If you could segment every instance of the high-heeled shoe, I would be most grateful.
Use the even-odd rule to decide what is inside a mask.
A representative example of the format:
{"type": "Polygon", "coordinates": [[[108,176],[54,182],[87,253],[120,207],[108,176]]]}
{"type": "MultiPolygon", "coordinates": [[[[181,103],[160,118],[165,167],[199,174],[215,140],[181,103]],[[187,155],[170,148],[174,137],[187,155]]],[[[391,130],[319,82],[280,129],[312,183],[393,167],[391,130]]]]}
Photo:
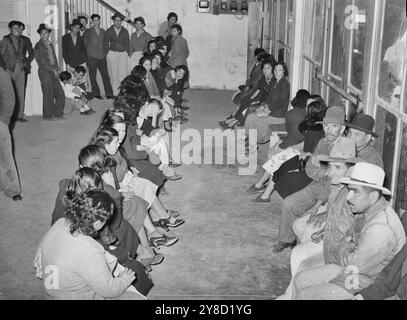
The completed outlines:
{"type": "Polygon", "coordinates": [[[162,228],[164,230],[168,232],[169,231],[169,227],[166,222],[166,219],[161,219],[157,221],[154,221],[152,222],[154,226],[158,228],[162,228]]]}

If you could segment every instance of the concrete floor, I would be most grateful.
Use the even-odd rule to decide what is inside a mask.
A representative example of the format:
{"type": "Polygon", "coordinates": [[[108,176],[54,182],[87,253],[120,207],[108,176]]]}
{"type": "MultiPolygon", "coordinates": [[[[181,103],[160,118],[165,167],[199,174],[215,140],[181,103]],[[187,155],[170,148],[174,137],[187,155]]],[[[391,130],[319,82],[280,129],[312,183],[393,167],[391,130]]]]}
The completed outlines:
{"type": "MultiPolygon", "coordinates": [[[[160,249],[166,258],[161,265],[153,267],[152,277],[155,283],[149,299],[270,299],[283,292],[289,281],[289,250],[276,256],[270,249],[276,239],[280,217],[281,199],[277,194],[273,194],[271,204],[254,204],[244,191],[261,173],[260,169],[255,176],[239,176],[235,165],[194,165],[182,165],[177,171],[184,177],[181,181],[167,183],[166,187],[171,196],[163,196],[162,200],[166,207],[180,211],[186,223],[173,231],[180,239],[175,246],[160,249]]],[[[59,122],[44,122],[41,117],[30,117],[28,123],[17,125],[14,130],[16,154],[23,190],[23,201],[16,203],[0,194],[0,299],[40,299],[41,281],[34,277],[32,264],[37,244],[48,229],[60,179],[71,176],[77,168],[77,156],[79,149],[85,145],[97,126],[102,113],[109,105],[104,102],[95,102],[96,115],[83,117],[76,113],[59,122]]],[[[218,121],[233,111],[234,107],[230,100],[233,92],[210,90],[189,90],[186,95],[189,100],[189,122],[181,128],[195,128],[201,131],[205,128],[217,128],[218,121]]],[[[259,162],[264,158],[267,146],[261,146],[259,162]]]]}

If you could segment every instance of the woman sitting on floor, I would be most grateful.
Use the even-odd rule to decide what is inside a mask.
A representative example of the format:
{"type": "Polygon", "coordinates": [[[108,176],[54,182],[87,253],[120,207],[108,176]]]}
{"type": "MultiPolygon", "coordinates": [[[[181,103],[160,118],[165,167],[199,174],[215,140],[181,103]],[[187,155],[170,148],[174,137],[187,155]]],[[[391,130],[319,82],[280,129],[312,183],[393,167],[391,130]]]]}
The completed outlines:
{"type": "MultiPolygon", "coordinates": [[[[117,198],[112,197],[116,191],[111,189],[109,195],[115,203],[114,213],[105,226],[100,230],[95,238],[109,253],[115,256],[122,265],[129,268],[135,272],[136,278],[132,283],[139,292],[146,296],[153,285],[144,265],[136,260],[139,242],[139,237],[134,229],[123,217],[121,207],[121,198],[117,198]]],[[[64,196],[71,200],[90,190],[103,190],[102,180],[99,174],[93,169],[87,167],[83,167],[76,172],[71,180],[66,179],[61,181],[60,185],[60,189],[53,214],[53,221],[52,225],[61,218],[65,217],[64,213],[66,209],[64,196]]],[[[109,190],[109,186],[104,187],[109,190]]],[[[148,263],[147,267],[151,269],[148,263]]]]}
{"type": "MultiPolygon", "coordinates": [[[[37,251],[35,263],[37,267],[37,276],[44,278],[43,293],[45,299],[78,300],[123,299],[129,298],[127,291],[135,279],[134,272],[118,264],[117,258],[108,253],[94,238],[113,214],[114,202],[106,192],[97,190],[92,190],[79,197],[68,201],[65,217],[58,220],[45,235],[40,244],[37,251]]],[[[131,299],[144,299],[136,290],[131,299]]]]}
{"type": "Polygon", "coordinates": [[[246,119],[251,112],[251,108],[255,109],[256,108],[266,102],[267,102],[267,98],[275,82],[273,75],[273,62],[266,60],[262,64],[263,75],[253,89],[253,93],[244,97],[240,101],[239,107],[235,113],[231,115],[224,121],[219,122],[220,126],[224,129],[233,129],[237,126],[244,126],[246,119]]]}

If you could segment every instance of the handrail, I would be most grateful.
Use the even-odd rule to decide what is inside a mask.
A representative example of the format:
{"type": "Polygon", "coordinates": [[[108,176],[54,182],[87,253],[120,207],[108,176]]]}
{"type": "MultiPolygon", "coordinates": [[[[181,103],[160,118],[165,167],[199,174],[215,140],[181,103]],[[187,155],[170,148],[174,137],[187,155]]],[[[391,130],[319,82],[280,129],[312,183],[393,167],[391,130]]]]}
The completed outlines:
{"type": "Polygon", "coordinates": [[[126,21],[126,22],[134,27],[136,27],[135,26],[134,22],[129,19],[122,13],[115,8],[111,6],[111,5],[106,2],[102,0],[94,0],[97,2],[101,5],[103,6],[114,13],[119,15],[123,17],[124,21],[126,21]]]}

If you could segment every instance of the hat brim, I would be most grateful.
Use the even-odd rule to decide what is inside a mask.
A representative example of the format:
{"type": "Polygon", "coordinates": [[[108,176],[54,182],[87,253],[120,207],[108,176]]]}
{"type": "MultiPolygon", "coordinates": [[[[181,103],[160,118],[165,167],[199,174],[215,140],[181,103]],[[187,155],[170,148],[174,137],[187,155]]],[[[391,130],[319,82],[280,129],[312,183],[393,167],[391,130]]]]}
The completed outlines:
{"type": "Polygon", "coordinates": [[[358,181],[354,180],[350,178],[343,178],[339,181],[343,184],[348,185],[356,185],[363,186],[379,190],[385,195],[391,195],[391,191],[386,188],[371,184],[358,181]]]}
{"type": "Polygon", "coordinates": [[[340,121],[333,119],[324,120],[326,119],[322,120],[324,121],[319,121],[314,124],[328,124],[333,123],[335,124],[346,125],[345,121],[340,121]]]}
{"type": "Polygon", "coordinates": [[[375,132],[367,130],[358,126],[356,126],[350,123],[346,123],[346,125],[349,129],[350,128],[369,134],[370,134],[375,137],[378,137],[378,134],[375,132]]]}
{"type": "Polygon", "coordinates": [[[37,32],[39,35],[43,30],[47,30],[50,34],[53,30],[54,29],[44,28],[40,28],[42,29],[38,29],[37,32]]]}
{"type": "Polygon", "coordinates": [[[358,158],[348,158],[350,159],[336,158],[330,157],[326,155],[317,155],[316,158],[321,162],[331,162],[348,163],[355,164],[362,161],[358,158]]]}

